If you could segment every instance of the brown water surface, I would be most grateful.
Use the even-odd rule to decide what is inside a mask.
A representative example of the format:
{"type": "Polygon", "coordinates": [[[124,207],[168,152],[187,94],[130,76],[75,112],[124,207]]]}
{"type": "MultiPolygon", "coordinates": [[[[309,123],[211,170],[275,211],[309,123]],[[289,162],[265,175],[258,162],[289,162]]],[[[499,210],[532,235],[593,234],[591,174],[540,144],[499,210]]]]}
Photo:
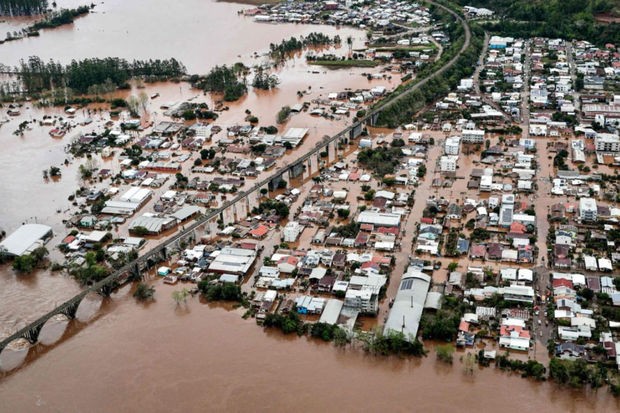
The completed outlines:
{"type": "Polygon", "coordinates": [[[102,411],[313,411],[418,411],[451,412],[458,406],[458,411],[531,411],[560,412],[617,411],[619,405],[603,390],[593,394],[555,388],[553,384],[535,382],[496,372],[492,369],[476,370],[472,376],[466,375],[457,355],[453,367],[438,363],[433,352],[423,359],[376,358],[352,349],[336,349],[330,345],[260,330],[253,321],[241,319],[239,310],[230,312],[199,303],[195,297],[177,308],[169,295],[181,286],[170,287],[157,284],[156,303],[146,306],[138,305],[126,295],[115,308],[63,343],[0,383],[0,397],[3,411],[102,411]]]}

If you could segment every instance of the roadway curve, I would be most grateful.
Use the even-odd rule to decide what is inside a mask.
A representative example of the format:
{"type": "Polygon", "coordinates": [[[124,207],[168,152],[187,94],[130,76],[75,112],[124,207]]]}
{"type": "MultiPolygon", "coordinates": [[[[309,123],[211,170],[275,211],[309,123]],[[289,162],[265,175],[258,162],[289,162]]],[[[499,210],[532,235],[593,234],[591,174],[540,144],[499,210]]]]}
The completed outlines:
{"type": "Polygon", "coordinates": [[[33,330],[39,331],[46,322],[55,315],[64,313],[68,308],[78,304],[88,293],[92,292],[100,294],[107,289],[112,288],[120,281],[126,280],[128,274],[152,257],[157,256],[169,246],[190,235],[199,227],[217,217],[231,206],[245,199],[253,193],[268,185],[270,181],[283,175],[321,150],[341,138],[348,136],[351,131],[362,126],[374,116],[419,89],[431,80],[439,76],[452,67],[463,53],[469,48],[471,40],[471,32],[467,21],[461,16],[447,7],[433,1],[427,0],[427,2],[448,12],[462,25],[465,33],[465,40],[459,52],[441,68],[427,77],[418,80],[416,84],[396,96],[389,96],[369,112],[364,118],[337,134],[324,140],[318,145],[313,148],[294,163],[280,168],[267,178],[258,183],[247,191],[242,191],[232,200],[223,204],[220,208],[212,210],[198,219],[188,227],[149,251],[135,260],[128,263],[105,279],[89,287],[77,295],[0,342],[0,352],[14,340],[29,337],[33,330]]]}

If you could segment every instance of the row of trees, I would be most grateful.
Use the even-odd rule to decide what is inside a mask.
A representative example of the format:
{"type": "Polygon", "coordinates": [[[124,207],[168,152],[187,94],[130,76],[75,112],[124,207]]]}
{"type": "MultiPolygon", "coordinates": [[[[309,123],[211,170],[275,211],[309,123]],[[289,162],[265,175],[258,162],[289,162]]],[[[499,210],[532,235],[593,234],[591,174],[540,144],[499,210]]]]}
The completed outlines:
{"type": "MultiPolygon", "coordinates": [[[[447,93],[459,83],[460,79],[472,76],[478,58],[483,46],[483,31],[474,25],[471,29],[472,34],[470,47],[461,55],[454,65],[439,75],[431,79],[416,91],[410,93],[395,103],[387,107],[380,112],[377,122],[377,126],[387,126],[393,128],[400,124],[410,121],[413,115],[424,107],[447,93]]],[[[452,24],[449,28],[450,39],[462,39],[455,42],[443,52],[441,59],[421,70],[417,73],[417,78],[421,79],[431,75],[446,64],[449,60],[457,54],[463,45],[464,32],[462,26],[452,24]]],[[[404,93],[416,84],[410,83],[398,87],[392,96],[404,93]]]]}
{"type": "Polygon", "coordinates": [[[48,0],[2,0],[0,3],[0,16],[12,16],[43,14],[48,8],[48,0]]]}
{"type": "Polygon", "coordinates": [[[283,202],[271,199],[267,199],[260,203],[258,207],[253,208],[252,214],[257,215],[266,214],[274,211],[279,217],[283,218],[287,218],[289,214],[289,207],[283,202]]]}
{"type": "Polygon", "coordinates": [[[27,61],[22,60],[16,70],[19,74],[25,90],[30,94],[61,87],[68,87],[80,93],[87,93],[92,86],[110,83],[118,87],[124,87],[129,79],[133,77],[142,77],[152,80],[160,80],[169,79],[181,76],[186,73],[185,67],[177,59],[138,61],[130,62],[124,59],[112,57],[104,58],[91,58],[78,61],[74,60],[68,65],[64,66],[60,63],[51,60],[46,63],[40,58],[36,56],[30,56],[27,61]]]}
{"type": "Polygon", "coordinates": [[[89,13],[92,6],[81,6],[75,9],[62,9],[59,11],[50,13],[45,19],[35,23],[26,30],[30,31],[36,31],[41,29],[58,27],[64,25],[72,23],[75,18],[89,13]]]}
{"type": "Polygon", "coordinates": [[[301,36],[298,40],[295,36],[278,44],[270,43],[270,51],[271,57],[278,61],[285,60],[290,54],[301,50],[305,47],[312,46],[322,46],[336,44],[341,44],[341,37],[337,35],[331,38],[329,36],[319,32],[311,32],[307,37],[301,36]]]}
{"type": "Polygon", "coordinates": [[[193,87],[201,89],[208,92],[223,93],[225,101],[234,101],[240,98],[247,92],[247,88],[242,79],[247,73],[247,69],[243,64],[239,63],[231,67],[224,65],[215,67],[205,76],[191,78],[193,87]]]}

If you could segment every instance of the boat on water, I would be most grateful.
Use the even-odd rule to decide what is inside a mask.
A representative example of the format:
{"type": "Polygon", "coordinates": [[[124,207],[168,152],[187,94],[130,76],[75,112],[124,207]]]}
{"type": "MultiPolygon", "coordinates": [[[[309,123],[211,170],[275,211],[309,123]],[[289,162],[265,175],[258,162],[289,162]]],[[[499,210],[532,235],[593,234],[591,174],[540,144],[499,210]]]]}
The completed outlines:
{"type": "Polygon", "coordinates": [[[151,95],[151,99],[154,99],[160,96],[160,94],[158,93],[154,93],[156,94],[151,95]]]}
{"type": "Polygon", "coordinates": [[[178,277],[173,275],[168,275],[163,278],[163,282],[166,284],[174,285],[175,284],[178,282],[178,277]]]}

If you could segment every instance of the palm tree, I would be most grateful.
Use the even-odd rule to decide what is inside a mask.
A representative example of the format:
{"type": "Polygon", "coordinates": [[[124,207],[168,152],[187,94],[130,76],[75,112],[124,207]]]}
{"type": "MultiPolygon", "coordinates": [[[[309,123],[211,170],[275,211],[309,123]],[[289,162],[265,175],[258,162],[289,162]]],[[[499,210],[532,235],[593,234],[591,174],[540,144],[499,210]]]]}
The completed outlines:
{"type": "Polygon", "coordinates": [[[352,37],[350,36],[348,36],[347,39],[346,39],[349,50],[349,57],[350,57],[352,53],[353,41],[352,37]]]}

